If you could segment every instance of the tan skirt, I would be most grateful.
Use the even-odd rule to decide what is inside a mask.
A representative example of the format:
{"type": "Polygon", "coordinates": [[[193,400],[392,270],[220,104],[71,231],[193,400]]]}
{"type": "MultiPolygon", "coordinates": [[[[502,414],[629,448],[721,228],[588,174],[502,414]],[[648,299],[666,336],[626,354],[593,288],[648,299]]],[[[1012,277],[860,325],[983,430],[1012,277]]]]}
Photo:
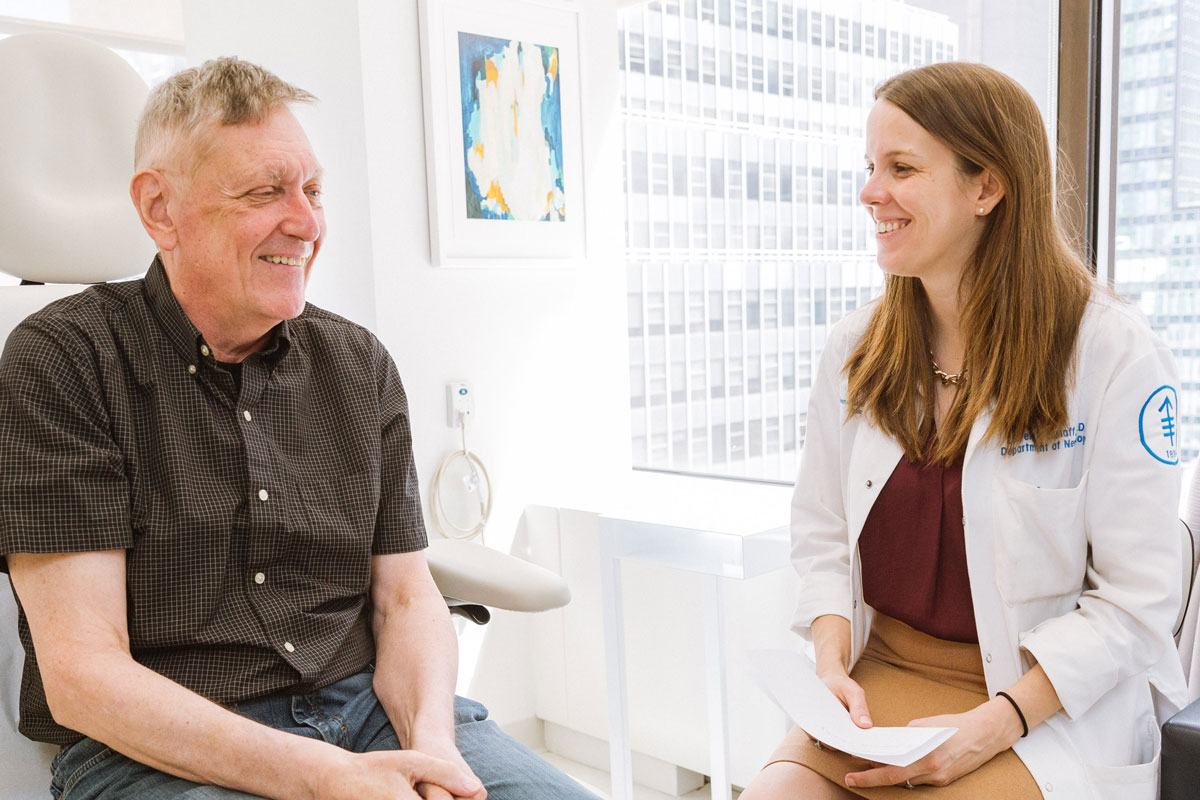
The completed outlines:
{"type": "MultiPolygon", "coordinates": [[[[941,714],[963,713],[989,700],[978,645],[936,639],[892,618],[876,613],[866,650],[850,674],[863,687],[874,725],[903,726],[913,719],[941,714]]],[[[940,800],[996,798],[1007,800],[1040,800],[1043,796],[1034,779],[1014,751],[1008,749],[974,771],[941,788],[918,784],[912,791],[902,787],[854,788],[849,791],[871,800],[914,800],[926,796],[940,800]]],[[[785,738],[767,763],[786,761],[801,764],[845,788],[845,774],[870,768],[863,759],[819,747],[797,726],[785,738]]]]}

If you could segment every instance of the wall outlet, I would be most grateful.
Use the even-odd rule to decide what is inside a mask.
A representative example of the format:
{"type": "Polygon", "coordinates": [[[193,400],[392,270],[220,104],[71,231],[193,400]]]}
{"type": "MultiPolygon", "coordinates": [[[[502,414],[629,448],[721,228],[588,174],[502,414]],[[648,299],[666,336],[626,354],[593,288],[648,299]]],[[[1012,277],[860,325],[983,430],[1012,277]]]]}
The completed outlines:
{"type": "Polygon", "coordinates": [[[469,381],[449,381],[447,385],[447,424],[451,429],[459,427],[459,415],[461,414],[468,419],[472,417],[475,405],[473,387],[469,381]]]}

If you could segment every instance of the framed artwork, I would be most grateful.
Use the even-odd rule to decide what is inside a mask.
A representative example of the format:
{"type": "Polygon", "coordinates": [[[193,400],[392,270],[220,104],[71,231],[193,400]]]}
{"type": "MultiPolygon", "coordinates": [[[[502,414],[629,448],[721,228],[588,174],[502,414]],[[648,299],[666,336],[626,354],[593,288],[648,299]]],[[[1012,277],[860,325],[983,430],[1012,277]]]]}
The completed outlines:
{"type": "Polygon", "coordinates": [[[579,14],[571,4],[557,0],[420,0],[419,12],[432,262],[441,266],[483,266],[489,264],[555,265],[585,255],[583,174],[580,134],[579,14]]]}

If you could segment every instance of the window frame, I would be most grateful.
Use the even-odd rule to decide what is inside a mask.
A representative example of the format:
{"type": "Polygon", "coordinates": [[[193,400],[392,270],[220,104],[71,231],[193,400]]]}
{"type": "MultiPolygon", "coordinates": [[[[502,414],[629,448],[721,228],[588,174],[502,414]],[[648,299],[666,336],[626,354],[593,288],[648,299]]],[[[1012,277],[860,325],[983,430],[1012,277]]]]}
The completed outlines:
{"type": "Polygon", "coordinates": [[[1116,48],[1120,0],[1059,0],[1059,23],[1057,79],[1057,142],[1056,187],[1061,218],[1069,237],[1076,242],[1093,272],[1111,283],[1115,233],[1115,196],[1106,188],[1115,186],[1111,179],[1115,166],[1116,149],[1110,145],[1116,138],[1115,93],[1116,48]],[[1107,181],[1101,169],[1110,171],[1107,181]]]}

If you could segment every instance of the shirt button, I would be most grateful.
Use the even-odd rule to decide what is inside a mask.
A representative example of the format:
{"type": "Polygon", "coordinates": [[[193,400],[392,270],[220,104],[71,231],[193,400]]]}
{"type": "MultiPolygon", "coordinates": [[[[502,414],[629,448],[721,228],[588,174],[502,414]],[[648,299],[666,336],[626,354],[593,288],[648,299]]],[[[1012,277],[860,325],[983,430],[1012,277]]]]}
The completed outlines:
{"type": "Polygon", "coordinates": [[[264,488],[258,491],[258,496],[261,501],[267,501],[269,497],[268,491],[264,488]]]}
{"type": "Polygon", "coordinates": [[[211,351],[207,345],[201,345],[200,350],[201,354],[205,356],[209,356],[211,351]]]}
{"type": "Polygon", "coordinates": [[[248,422],[251,421],[252,417],[250,410],[243,410],[243,415],[244,419],[248,422]]]}
{"type": "Polygon", "coordinates": [[[991,663],[992,659],[992,655],[988,652],[985,656],[985,660],[987,663],[991,663]]]}
{"type": "Polygon", "coordinates": [[[1049,783],[1046,783],[1044,787],[1047,792],[1053,792],[1054,788],[1053,784],[1048,782],[1049,783]]]}
{"type": "Polygon", "coordinates": [[[188,373],[194,375],[197,371],[197,367],[193,364],[189,364],[187,368],[188,373]]]}
{"type": "Polygon", "coordinates": [[[259,572],[254,575],[254,579],[255,583],[260,585],[265,583],[266,578],[265,573],[259,572]]]}
{"type": "Polygon", "coordinates": [[[294,653],[296,647],[290,642],[284,642],[284,649],[290,653],[294,653]]]}
{"type": "Polygon", "coordinates": [[[872,487],[872,481],[868,479],[865,484],[867,488],[868,488],[872,487]]]}

